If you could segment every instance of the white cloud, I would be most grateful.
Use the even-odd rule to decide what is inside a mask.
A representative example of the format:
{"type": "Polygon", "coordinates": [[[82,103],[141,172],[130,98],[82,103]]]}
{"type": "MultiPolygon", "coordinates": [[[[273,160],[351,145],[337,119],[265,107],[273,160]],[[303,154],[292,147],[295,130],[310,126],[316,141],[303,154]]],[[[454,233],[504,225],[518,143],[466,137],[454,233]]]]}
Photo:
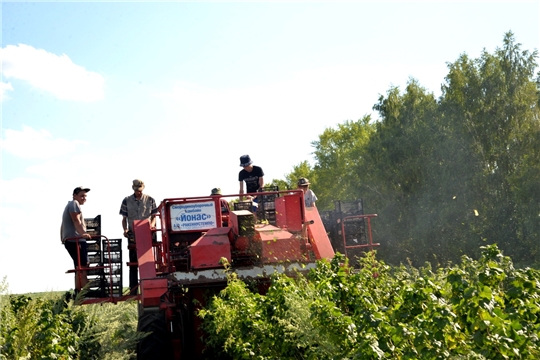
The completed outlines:
{"type": "Polygon", "coordinates": [[[0,102],[2,102],[6,99],[10,97],[7,96],[7,92],[11,90],[12,92],[13,90],[13,88],[11,84],[9,83],[0,82],[0,102]]]}
{"type": "Polygon", "coordinates": [[[28,126],[23,126],[22,131],[8,129],[4,130],[4,136],[0,143],[0,147],[4,150],[18,157],[29,159],[47,159],[67,154],[73,151],[79,145],[88,143],[81,140],[69,140],[58,138],[55,139],[48,131],[44,130],[38,131],[28,126]]]}
{"type": "Polygon", "coordinates": [[[30,45],[21,44],[17,46],[9,45],[0,50],[0,56],[2,60],[2,72],[4,77],[22,80],[30,83],[33,87],[47,91],[62,100],[68,100],[88,102],[99,100],[104,97],[104,79],[100,74],[88,71],[81,66],[74,64],[68,56],[64,54],[60,56],[48,52],[42,49],[36,49],[30,45]]]}
{"type": "MultiPolygon", "coordinates": [[[[306,121],[310,123],[310,128],[316,125],[333,125],[346,120],[356,120],[367,114],[373,113],[372,108],[377,101],[380,94],[385,95],[391,86],[399,86],[401,91],[405,90],[406,84],[411,77],[415,78],[430,92],[440,95],[440,87],[446,74],[446,66],[442,64],[424,64],[420,66],[395,63],[387,65],[368,65],[360,64],[353,66],[325,67],[299,72],[289,79],[252,87],[219,89],[207,88],[184,82],[177,82],[170,92],[155,95],[164,99],[170,116],[195,123],[204,124],[210,119],[228,118],[238,124],[246,124],[246,129],[253,122],[292,126],[299,126],[305,130],[306,121]]],[[[176,125],[184,126],[181,122],[176,125]]],[[[321,126],[316,129],[320,132],[321,126]]]]}
{"type": "MultiPolygon", "coordinates": [[[[291,77],[247,87],[205,87],[195,83],[178,82],[168,91],[153,95],[162,100],[160,108],[165,114],[159,118],[164,124],[153,134],[160,139],[160,150],[167,154],[168,163],[160,166],[173,166],[179,169],[196,169],[206,162],[212,162],[212,173],[219,174],[218,178],[197,177],[193,184],[190,177],[182,178],[183,192],[207,191],[213,187],[221,187],[224,193],[238,192],[237,178],[239,158],[242,154],[249,153],[256,164],[264,168],[266,181],[281,178],[303,160],[312,160],[313,147],[312,142],[317,140],[326,128],[334,127],[347,120],[355,121],[368,114],[377,119],[379,114],[371,109],[381,95],[385,95],[391,86],[398,86],[403,91],[408,80],[412,77],[416,78],[422,86],[437,96],[447,70],[445,64],[425,64],[419,65],[400,63],[374,65],[364,64],[322,67],[297,72],[291,77]]],[[[163,179],[151,179],[163,183],[163,179]]]]}

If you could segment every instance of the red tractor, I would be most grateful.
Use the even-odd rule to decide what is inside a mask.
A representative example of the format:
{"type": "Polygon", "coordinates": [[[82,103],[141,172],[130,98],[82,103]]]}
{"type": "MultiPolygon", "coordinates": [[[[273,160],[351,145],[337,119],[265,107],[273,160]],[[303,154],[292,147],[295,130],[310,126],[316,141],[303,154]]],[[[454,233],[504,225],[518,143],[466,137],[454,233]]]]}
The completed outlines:
{"type": "MultiPolygon", "coordinates": [[[[206,349],[203,355],[204,335],[201,331],[197,310],[204,305],[213,294],[217,293],[227,285],[226,265],[242,279],[255,282],[261,293],[265,291],[269,274],[278,272],[292,275],[316,267],[316,260],[334,257],[334,249],[317,208],[305,208],[302,190],[278,191],[274,188],[267,188],[251,201],[234,202],[240,194],[165,199],[160,203],[158,215],[159,221],[157,230],[151,230],[148,220],[135,221],[134,226],[139,272],[139,315],[138,331],[150,333],[141,340],[138,346],[138,359],[181,359],[212,358],[211,349],[206,349]],[[233,199],[233,210],[223,205],[223,200],[233,199]]],[[[101,263],[90,268],[99,278],[93,282],[100,285],[90,293],[84,303],[109,301],[116,302],[134,297],[122,295],[117,286],[122,284],[121,273],[114,265],[121,261],[120,240],[102,239],[101,263]]],[[[358,245],[369,249],[378,245],[371,242],[370,218],[377,215],[350,214],[340,215],[333,211],[324,215],[328,222],[341,223],[367,219],[368,240],[358,245]]],[[[346,229],[342,226],[342,241],[347,251],[346,229]]]]}

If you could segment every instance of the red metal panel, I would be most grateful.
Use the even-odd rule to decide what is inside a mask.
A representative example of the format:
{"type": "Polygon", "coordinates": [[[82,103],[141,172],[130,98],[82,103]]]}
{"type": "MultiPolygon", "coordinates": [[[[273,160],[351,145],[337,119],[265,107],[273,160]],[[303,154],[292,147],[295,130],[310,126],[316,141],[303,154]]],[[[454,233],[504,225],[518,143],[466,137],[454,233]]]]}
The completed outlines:
{"type": "Polygon", "coordinates": [[[229,220],[229,227],[232,227],[234,234],[242,236],[247,236],[246,232],[248,232],[254,227],[255,223],[255,219],[253,213],[247,210],[236,210],[231,212],[229,220]]]}
{"type": "Polygon", "coordinates": [[[227,227],[225,228],[220,227],[211,229],[203,235],[191,245],[189,249],[192,269],[198,269],[222,267],[220,260],[223,256],[231,263],[231,249],[229,235],[231,229],[227,227]]]}
{"type": "Polygon", "coordinates": [[[136,242],[139,270],[140,279],[156,278],[156,267],[154,255],[152,248],[152,237],[149,220],[134,220],[134,230],[136,242]]]}
{"type": "Polygon", "coordinates": [[[142,305],[145,307],[152,307],[159,306],[161,302],[160,297],[166,293],[168,289],[168,283],[167,279],[163,278],[158,278],[154,279],[140,279],[141,299],[142,305]]]}
{"type": "Polygon", "coordinates": [[[267,225],[256,229],[261,240],[262,252],[262,259],[264,263],[271,263],[287,261],[306,261],[306,256],[304,251],[303,240],[287,231],[281,229],[271,225],[267,225]]]}
{"type": "Polygon", "coordinates": [[[244,253],[248,251],[250,247],[250,241],[248,237],[246,236],[239,236],[234,243],[234,249],[237,251],[242,252],[244,253]]]}
{"type": "Polygon", "coordinates": [[[293,192],[295,193],[281,197],[275,199],[276,217],[276,222],[277,226],[286,228],[290,231],[302,231],[302,225],[303,221],[302,210],[303,206],[302,197],[301,193],[297,192],[293,192]]]}
{"type": "Polygon", "coordinates": [[[335,254],[328,236],[316,207],[310,207],[305,210],[307,224],[312,221],[314,222],[308,226],[308,236],[311,242],[313,250],[317,259],[325,258],[329,259],[333,258],[335,254]]]}

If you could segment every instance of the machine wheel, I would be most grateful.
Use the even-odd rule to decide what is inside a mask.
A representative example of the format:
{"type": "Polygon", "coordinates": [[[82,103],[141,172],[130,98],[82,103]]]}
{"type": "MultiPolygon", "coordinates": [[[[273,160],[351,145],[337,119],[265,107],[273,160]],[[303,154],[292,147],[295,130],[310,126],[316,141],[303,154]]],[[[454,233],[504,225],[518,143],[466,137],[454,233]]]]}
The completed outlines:
{"type": "Polygon", "coordinates": [[[150,333],[140,340],[137,346],[137,360],[154,360],[161,359],[166,360],[173,359],[173,351],[171,337],[167,327],[167,323],[164,311],[148,311],[144,310],[139,314],[138,329],[139,332],[150,333]]]}

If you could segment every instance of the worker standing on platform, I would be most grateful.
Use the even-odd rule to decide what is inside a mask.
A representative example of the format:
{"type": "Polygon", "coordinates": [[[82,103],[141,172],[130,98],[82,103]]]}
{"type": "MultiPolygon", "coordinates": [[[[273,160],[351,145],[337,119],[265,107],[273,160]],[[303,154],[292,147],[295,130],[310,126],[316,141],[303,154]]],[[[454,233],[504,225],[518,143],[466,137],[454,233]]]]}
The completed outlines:
{"type": "MultiPolygon", "coordinates": [[[[89,267],[86,239],[91,239],[91,235],[86,232],[86,225],[82,214],[81,207],[86,201],[87,194],[91,189],[81,186],[74,188],[72,200],[68,202],[63,212],[61,228],[61,238],[62,242],[72,258],[74,263],[75,269],[79,267],[89,267]]],[[[78,293],[87,283],[87,274],[85,270],[79,273],[75,271],[75,292],[78,293]]]]}
{"type": "MultiPolygon", "coordinates": [[[[129,263],[135,263],[138,261],[135,243],[135,236],[133,224],[134,220],[142,220],[149,219],[151,229],[155,229],[155,215],[157,211],[156,201],[150,196],[142,193],[145,187],[143,180],[135,179],[132,186],[134,192],[132,195],[125,197],[121,204],[120,215],[122,215],[122,225],[124,232],[124,236],[128,239],[129,263]]],[[[137,295],[138,277],[138,265],[129,265],[129,281],[130,295],[137,295]]]]}
{"type": "Polygon", "coordinates": [[[300,178],[297,183],[297,188],[303,190],[304,194],[304,197],[305,207],[316,207],[315,203],[318,199],[314,192],[310,189],[309,188],[310,182],[305,178],[300,178]]]}
{"type": "Polygon", "coordinates": [[[240,157],[240,166],[244,169],[239,172],[239,194],[244,195],[244,181],[246,186],[246,193],[251,194],[255,193],[262,190],[264,183],[264,173],[261,167],[253,165],[253,161],[251,160],[249,155],[244,155],[240,157]]]}

